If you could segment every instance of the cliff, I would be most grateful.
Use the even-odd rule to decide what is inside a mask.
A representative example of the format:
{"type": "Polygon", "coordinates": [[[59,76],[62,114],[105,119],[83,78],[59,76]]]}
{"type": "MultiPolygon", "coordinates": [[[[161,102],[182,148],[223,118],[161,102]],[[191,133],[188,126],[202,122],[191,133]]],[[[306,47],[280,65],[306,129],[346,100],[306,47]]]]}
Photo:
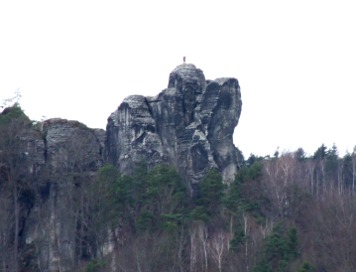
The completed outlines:
{"type": "Polygon", "coordinates": [[[239,83],[235,78],[221,78],[214,80],[206,80],[202,71],[191,64],[181,64],[171,72],[167,88],[154,97],[136,95],[128,96],[108,119],[107,130],[90,129],[80,122],[56,118],[33,124],[18,106],[9,108],[0,113],[0,211],[2,216],[0,223],[1,234],[9,238],[0,240],[0,263],[10,271],[17,271],[21,266],[32,271],[70,271],[78,264],[78,260],[89,260],[96,257],[100,248],[111,247],[111,240],[104,235],[103,243],[98,242],[90,224],[96,224],[91,212],[97,208],[92,201],[99,197],[95,195],[95,178],[100,167],[107,163],[111,163],[123,174],[131,174],[137,165],[144,161],[150,169],[159,164],[166,164],[174,166],[190,190],[191,196],[195,191],[195,187],[211,168],[218,168],[225,182],[230,182],[238,171],[241,154],[232,141],[234,129],[238,123],[242,104],[239,83]]]}
{"type": "Polygon", "coordinates": [[[4,110],[0,115],[0,230],[2,237],[8,237],[0,240],[0,256],[1,266],[7,271],[20,271],[20,267],[26,267],[27,271],[70,271],[75,265],[75,257],[84,258],[86,253],[77,250],[83,235],[79,226],[80,222],[88,215],[86,209],[89,187],[102,163],[102,151],[105,137],[104,130],[91,129],[76,121],[70,121],[63,119],[49,119],[42,123],[33,124],[23,113],[19,107],[12,107],[4,110]]]}
{"type": "Polygon", "coordinates": [[[191,64],[181,64],[170,73],[168,87],[154,97],[146,97],[139,95],[127,96],[115,112],[109,116],[106,132],[105,151],[105,161],[114,164],[123,174],[130,174],[135,165],[143,161],[151,167],[159,163],[172,164],[192,188],[204,177],[211,168],[218,168],[225,182],[231,181],[237,172],[241,155],[239,151],[233,144],[233,135],[234,129],[238,123],[242,107],[240,88],[236,78],[219,78],[215,80],[206,80],[202,71],[191,64]]]}
{"type": "MultiPolygon", "coordinates": [[[[86,253],[76,251],[82,238],[80,223],[85,217],[88,194],[89,187],[95,177],[96,173],[103,163],[101,154],[102,154],[104,134],[103,130],[90,129],[80,122],[57,118],[47,120],[41,124],[42,141],[40,145],[43,158],[42,172],[38,177],[37,184],[39,192],[27,218],[24,233],[24,243],[28,246],[35,246],[37,251],[37,263],[46,271],[70,271],[75,265],[75,256],[84,257],[86,253]]],[[[29,258],[34,257],[30,254],[29,258]]]]}

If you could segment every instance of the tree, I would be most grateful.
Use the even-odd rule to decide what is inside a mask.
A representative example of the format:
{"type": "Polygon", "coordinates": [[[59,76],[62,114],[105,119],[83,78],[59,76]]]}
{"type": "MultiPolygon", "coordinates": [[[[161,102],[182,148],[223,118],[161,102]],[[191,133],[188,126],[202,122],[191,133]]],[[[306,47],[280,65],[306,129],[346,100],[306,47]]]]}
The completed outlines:
{"type": "Polygon", "coordinates": [[[135,269],[145,271],[147,267],[151,267],[152,271],[158,271],[171,265],[184,272],[183,256],[184,258],[185,229],[187,228],[189,195],[177,172],[172,167],[164,166],[158,166],[150,171],[144,163],[135,169],[130,176],[120,175],[113,165],[105,165],[99,170],[93,191],[97,198],[93,210],[93,227],[96,226],[93,232],[97,233],[98,245],[113,245],[111,255],[117,266],[128,270],[135,263],[135,269]],[[135,257],[129,262],[127,256],[135,257]]]}
{"type": "Polygon", "coordinates": [[[306,154],[303,148],[298,148],[294,153],[294,157],[299,161],[304,161],[306,158],[306,154]]]}
{"type": "Polygon", "coordinates": [[[352,159],[352,192],[354,195],[355,191],[356,177],[356,146],[355,146],[353,151],[351,155],[352,159]]]}
{"type": "Polygon", "coordinates": [[[285,229],[281,224],[277,224],[273,229],[270,235],[266,239],[264,245],[263,251],[262,258],[256,265],[253,270],[254,272],[281,271],[287,271],[290,261],[294,260],[298,255],[298,243],[297,230],[294,228],[289,229],[287,233],[285,229]]]}
{"type": "Polygon", "coordinates": [[[326,180],[329,186],[336,186],[340,189],[338,190],[340,193],[341,183],[341,179],[338,174],[339,174],[339,163],[338,150],[335,144],[334,143],[331,149],[327,150],[325,158],[325,170],[326,180]]]}
{"type": "MultiPolygon", "coordinates": [[[[119,177],[119,173],[115,167],[109,164],[105,165],[98,171],[97,178],[91,186],[91,215],[90,230],[95,241],[95,245],[100,255],[100,259],[104,257],[104,252],[103,248],[107,242],[107,236],[114,238],[115,235],[115,225],[118,224],[117,218],[121,212],[116,210],[116,199],[117,193],[115,190],[117,181],[119,177]]],[[[114,244],[117,248],[116,239],[114,239],[114,244]]],[[[125,197],[121,193],[119,197],[125,197]]],[[[118,199],[123,202],[122,198],[118,199]]],[[[119,188],[123,191],[125,189],[119,188]]]]}
{"type": "Polygon", "coordinates": [[[327,148],[323,143],[315,152],[313,158],[316,159],[324,159],[327,154],[327,148]]]}
{"type": "Polygon", "coordinates": [[[298,271],[299,272],[313,272],[315,271],[313,267],[308,262],[304,262],[302,266],[298,271]]]}
{"type": "Polygon", "coordinates": [[[202,216],[208,219],[214,215],[218,214],[223,200],[224,192],[224,185],[222,181],[222,178],[217,169],[213,168],[215,169],[210,170],[206,177],[199,183],[199,194],[196,201],[197,203],[197,207],[196,211],[200,210],[202,216]]]}
{"type": "Polygon", "coordinates": [[[209,241],[209,250],[211,255],[213,259],[217,264],[219,272],[223,271],[222,270],[223,259],[225,254],[227,251],[229,240],[226,233],[222,231],[213,234],[213,236],[209,241]]]}
{"type": "Polygon", "coordinates": [[[325,158],[327,154],[327,148],[323,143],[316,151],[314,154],[313,159],[315,162],[315,166],[314,171],[315,179],[315,193],[317,197],[326,193],[326,181],[325,162],[325,158]]]}
{"type": "Polygon", "coordinates": [[[6,245],[7,250],[11,248],[12,252],[11,256],[12,260],[7,260],[3,259],[4,266],[9,266],[12,271],[18,271],[19,265],[19,242],[21,209],[20,198],[30,185],[26,180],[26,162],[28,153],[26,147],[25,135],[31,128],[32,123],[24,113],[19,105],[15,103],[12,107],[5,108],[0,115],[0,182],[1,190],[10,192],[10,195],[2,196],[9,199],[4,203],[6,207],[4,212],[11,211],[14,217],[8,217],[8,219],[12,219],[7,223],[11,226],[6,230],[11,232],[5,234],[8,236],[12,235],[13,239],[9,239],[7,242],[3,241],[6,245]]]}
{"type": "MultiPolygon", "coordinates": [[[[10,98],[4,99],[2,102],[2,106],[1,104],[0,109],[5,109],[20,105],[20,101],[22,96],[20,90],[18,89],[14,92],[14,96],[10,98]]],[[[1,110],[0,112],[1,114],[1,110]]]]}

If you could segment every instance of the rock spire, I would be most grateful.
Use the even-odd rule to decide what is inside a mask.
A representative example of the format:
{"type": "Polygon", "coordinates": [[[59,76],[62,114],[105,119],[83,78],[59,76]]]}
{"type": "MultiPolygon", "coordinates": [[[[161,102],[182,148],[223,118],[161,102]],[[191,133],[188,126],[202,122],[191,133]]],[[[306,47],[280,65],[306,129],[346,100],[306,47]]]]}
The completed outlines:
{"type": "Polygon", "coordinates": [[[134,166],[143,161],[152,167],[160,163],[172,164],[191,186],[191,188],[203,178],[212,167],[218,168],[225,182],[230,182],[238,171],[241,154],[233,143],[233,132],[238,123],[242,104],[239,84],[236,78],[220,78],[213,80],[206,80],[203,72],[192,64],[183,63],[175,68],[170,74],[167,88],[154,97],[146,97],[139,95],[128,96],[110,116],[107,123],[105,150],[105,160],[114,164],[123,174],[130,174],[134,166]]]}

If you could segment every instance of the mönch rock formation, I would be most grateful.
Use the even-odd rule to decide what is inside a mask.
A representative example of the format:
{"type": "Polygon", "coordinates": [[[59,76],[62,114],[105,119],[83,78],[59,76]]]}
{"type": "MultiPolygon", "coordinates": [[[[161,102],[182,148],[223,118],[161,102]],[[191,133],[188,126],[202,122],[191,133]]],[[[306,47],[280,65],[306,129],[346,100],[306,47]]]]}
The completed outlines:
{"type": "MultiPolygon", "coordinates": [[[[8,139],[15,138],[20,144],[7,147],[4,141],[0,141],[0,196],[4,203],[10,203],[7,210],[16,209],[10,206],[18,203],[18,247],[21,251],[21,265],[25,267],[36,267],[41,271],[72,271],[77,259],[86,260],[95,253],[91,252],[95,246],[82,243],[89,237],[83,224],[90,216],[87,205],[91,196],[88,188],[93,182],[100,167],[105,163],[111,163],[117,167],[122,174],[130,174],[139,163],[144,162],[150,167],[163,163],[173,165],[184,179],[193,194],[195,187],[211,168],[218,168],[225,182],[232,180],[237,172],[242,156],[233,143],[233,132],[238,123],[242,105],[239,84],[235,78],[222,78],[206,81],[203,72],[191,64],[181,64],[170,73],[168,87],[155,97],[146,97],[139,95],[128,96],[108,119],[107,130],[90,129],[81,123],[58,118],[50,119],[32,126],[29,119],[24,127],[15,126],[16,134],[8,127],[8,139]],[[4,159],[7,152],[17,159],[17,177],[13,179],[22,186],[17,196],[16,201],[12,202],[11,185],[5,173],[9,168],[4,159]]],[[[15,237],[15,230],[11,230],[13,224],[4,219],[2,223],[9,231],[9,237],[15,237]]],[[[9,110],[4,110],[0,115],[5,116],[9,110]]],[[[9,261],[13,251],[9,251],[9,261]]]]}
{"type": "Polygon", "coordinates": [[[239,120],[242,104],[239,84],[236,78],[219,78],[215,80],[206,80],[202,71],[191,64],[183,64],[175,68],[170,74],[167,88],[154,97],[145,97],[141,95],[128,96],[108,119],[105,144],[105,161],[114,164],[123,174],[130,174],[134,166],[143,161],[150,167],[160,163],[172,164],[188,183],[192,189],[207,173],[213,167],[218,168],[225,182],[232,180],[237,172],[242,155],[233,143],[233,132],[239,120]]]}

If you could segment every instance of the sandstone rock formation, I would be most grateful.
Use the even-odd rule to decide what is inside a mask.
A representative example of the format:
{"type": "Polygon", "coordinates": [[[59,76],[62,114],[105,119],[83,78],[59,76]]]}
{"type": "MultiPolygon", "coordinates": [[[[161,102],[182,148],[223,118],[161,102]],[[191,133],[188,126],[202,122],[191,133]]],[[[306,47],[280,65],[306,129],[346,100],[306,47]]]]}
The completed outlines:
{"type": "Polygon", "coordinates": [[[139,95],[129,96],[123,101],[116,111],[112,113],[108,119],[104,156],[106,161],[112,163],[124,174],[129,174],[135,165],[143,161],[149,166],[153,166],[159,163],[167,163],[173,165],[192,187],[202,179],[212,167],[219,168],[225,182],[232,180],[238,170],[241,154],[233,143],[233,135],[234,129],[238,123],[242,104],[239,84],[236,78],[222,78],[206,81],[203,72],[192,64],[181,64],[170,73],[168,88],[164,90],[155,97],[146,97],[139,95]]]}
{"type": "MultiPolygon", "coordinates": [[[[123,174],[129,174],[134,170],[134,166],[144,161],[150,167],[163,163],[173,165],[185,179],[193,194],[195,185],[214,167],[218,168],[226,182],[234,178],[242,156],[233,143],[232,136],[239,119],[242,104],[238,81],[233,78],[222,78],[206,82],[203,72],[191,64],[181,64],[170,74],[168,87],[155,97],[147,97],[136,95],[128,96],[108,119],[107,131],[89,128],[79,122],[56,118],[47,120],[34,125],[27,117],[21,122],[2,131],[0,146],[0,212],[9,216],[9,220],[3,219],[0,223],[1,232],[6,230],[9,237],[19,237],[18,247],[21,251],[21,267],[35,267],[40,271],[71,271],[79,260],[87,260],[96,255],[95,249],[104,245],[85,244],[92,239],[86,225],[90,220],[89,203],[92,192],[89,188],[99,169],[104,163],[113,163],[123,174]],[[12,167],[3,158],[16,158],[15,168],[16,176],[10,181],[5,172],[12,167]],[[13,229],[14,223],[12,214],[7,211],[18,210],[17,228],[13,229]],[[10,140],[15,139],[16,144],[7,148],[5,136],[10,140]],[[10,188],[15,188],[11,182],[18,183],[19,188],[14,195],[10,188]]],[[[5,249],[0,255],[3,264],[13,259],[14,243],[11,239],[1,246],[5,249]]],[[[10,110],[5,110],[0,116],[4,117],[10,110]]]]}
{"type": "Polygon", "coordinates": [[[37,181],[37,186],[40,186],[39,193],[26,221],[26,229],[24,230],[25,244],[38,249],[37,264],[46,271],[70,271],[74,265],[75,256],[78,256],[77,248],[81,238],[78,225],[84,216],[86,192],[91,181],[102,164],[102,151],[104,139],[104,131],[91,129],[79,122],[56,118],[47,120],[42,125],[43,144],[38,147],[45,147],[42,151],[43,161],[41,167],[45,169],[37,181]]]}

